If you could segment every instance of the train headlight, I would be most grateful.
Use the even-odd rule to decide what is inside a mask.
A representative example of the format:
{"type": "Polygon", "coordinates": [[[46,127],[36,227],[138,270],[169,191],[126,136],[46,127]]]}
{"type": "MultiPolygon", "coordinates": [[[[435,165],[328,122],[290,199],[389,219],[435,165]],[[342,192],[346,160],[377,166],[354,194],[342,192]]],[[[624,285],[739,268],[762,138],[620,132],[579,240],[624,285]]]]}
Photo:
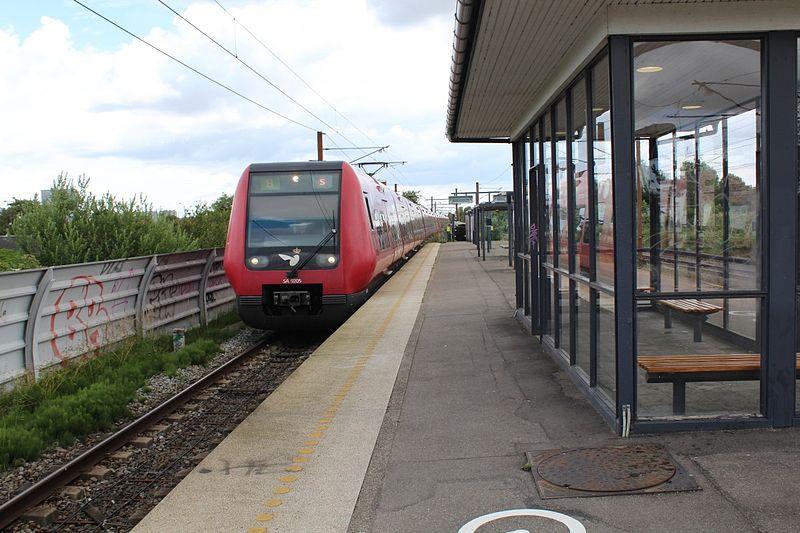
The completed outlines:
{"type": "Polygon", "coordinates": [[[315,260],[318,266],[325,267],[329,267],[334,265],[338,263],[338,258],[336,255],[328,254],[320,254],[316,256],[315,260]]]}
{"type": "Polygon", "coordinates": [[[268,258],[265,256],[251,256],[248,261],[252,268],[264,268],[268,266],[269,262],[268,258]]]}

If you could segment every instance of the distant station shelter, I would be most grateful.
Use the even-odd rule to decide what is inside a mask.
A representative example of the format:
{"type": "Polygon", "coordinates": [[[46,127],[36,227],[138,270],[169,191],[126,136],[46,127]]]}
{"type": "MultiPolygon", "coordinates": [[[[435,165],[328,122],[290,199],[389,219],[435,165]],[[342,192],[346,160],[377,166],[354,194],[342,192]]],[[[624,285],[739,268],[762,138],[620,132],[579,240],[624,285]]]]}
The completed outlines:
{"type": "Polygon", "coordinates": [[[800,425],[798,410],[798,151],[798,63],[800,43],[800,1],[753,1],[581,0],[545,1],[458,0],[447,127],[452,142],[511,142],[514,172],[514,257],[518,317],[575,382],[598,412],[620,433],[800,425]]]}

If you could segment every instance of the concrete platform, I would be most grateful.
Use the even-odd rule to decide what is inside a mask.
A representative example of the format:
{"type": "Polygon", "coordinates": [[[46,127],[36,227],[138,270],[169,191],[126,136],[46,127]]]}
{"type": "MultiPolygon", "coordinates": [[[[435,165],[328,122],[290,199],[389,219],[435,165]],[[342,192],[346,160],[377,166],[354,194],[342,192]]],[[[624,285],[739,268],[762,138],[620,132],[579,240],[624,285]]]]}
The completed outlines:
{"type": "Polygon", "coordinates": [[[513,318],[514,276],[502,254],[478,261],[469,242],[426,246],[254,413],[190,474],[134,531],[193,531],[390,533],[395,532],[532,532],[567,531],[567,526],[542,517],[505,517],[482,527],[464,527],[475,518],[515,509],[556,511],[575,519],[589,532],[633,532],[800,531],[800,433],[799,429],[692,433],[616,438],[566,377],[513,318]],[[655,442],[665,446],[702,489],[695,492],[540,500],[531,473],[524,470],[525,452],[579,447],[627,444],[631,442],[655,442]]]}
{"type": "Polygon", "coordinates": [[[207,457],[135,528],[135,532],[248,531],[253,533],[274,532],[323,532],[346,531],[355,505],[405,349],[417,316],[438,249],[436,244],[424,247],[363,306],[207,457]]]}
{"type": "MultiPolygon", "coordinates": [[[[578,520],[590,532],[647,532],[800,531],[800,431],[796,428],[788,430],[731,431],[642,436],[626,439],[616,437],[564,374],[514,319],[514,274],[502,252],[489,256],[485,262],[477,258],[473,244],[451,242],[442,246],[408,347],[348,532],[457,532],[471,520],[503,511],[521,509],[556,511],[578,520]],[[524,470],[526,451],[628,444],[632,442],[654,442],[664,445],[699,485],[701,491],[542,500],[538,496],[531,473],[524,470]]],[[[464,533],[567,531],[567,527],[548,518],[504,518],[464,533]]]]}

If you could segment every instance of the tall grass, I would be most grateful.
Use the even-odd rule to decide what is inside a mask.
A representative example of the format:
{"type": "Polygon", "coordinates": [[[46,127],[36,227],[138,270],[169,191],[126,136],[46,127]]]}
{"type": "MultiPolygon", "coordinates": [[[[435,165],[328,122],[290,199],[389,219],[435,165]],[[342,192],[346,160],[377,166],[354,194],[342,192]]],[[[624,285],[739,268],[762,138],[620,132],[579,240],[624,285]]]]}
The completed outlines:
{"type": "Polygon", "coordinates": [[[239,320],[234,312],[222,317],[206,328],[196,328],[188,332],[185,349],[172,353],[171,337],[167,335],[130,340],[109,351],[48,374],[39,381],[20,384],[14,390],[0,396],[0,469],[20,465],[39,456],[48,447],[68,444],[91,433],[109,429],[119,420],[129,415],[128,406],[147,379],[161,372],[174,376],[178,369],[191,365],[204,364],[219,350],[219,344],[234,334],[237,328],[229,327],[239,320]]]}

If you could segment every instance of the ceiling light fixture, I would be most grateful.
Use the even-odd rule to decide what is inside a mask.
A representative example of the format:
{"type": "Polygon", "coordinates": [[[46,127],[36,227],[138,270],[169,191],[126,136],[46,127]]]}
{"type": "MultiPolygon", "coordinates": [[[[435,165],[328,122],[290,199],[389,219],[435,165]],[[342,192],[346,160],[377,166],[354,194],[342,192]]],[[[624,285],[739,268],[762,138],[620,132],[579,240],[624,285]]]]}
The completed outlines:
{"type": "Polygon", "coordinates": [[[663,68],[664,67],[652,65],[654,66],[643,66],[636,69],[637,72],[642,73],[654,73],[659,72],[663,70],[663,68]]]}

